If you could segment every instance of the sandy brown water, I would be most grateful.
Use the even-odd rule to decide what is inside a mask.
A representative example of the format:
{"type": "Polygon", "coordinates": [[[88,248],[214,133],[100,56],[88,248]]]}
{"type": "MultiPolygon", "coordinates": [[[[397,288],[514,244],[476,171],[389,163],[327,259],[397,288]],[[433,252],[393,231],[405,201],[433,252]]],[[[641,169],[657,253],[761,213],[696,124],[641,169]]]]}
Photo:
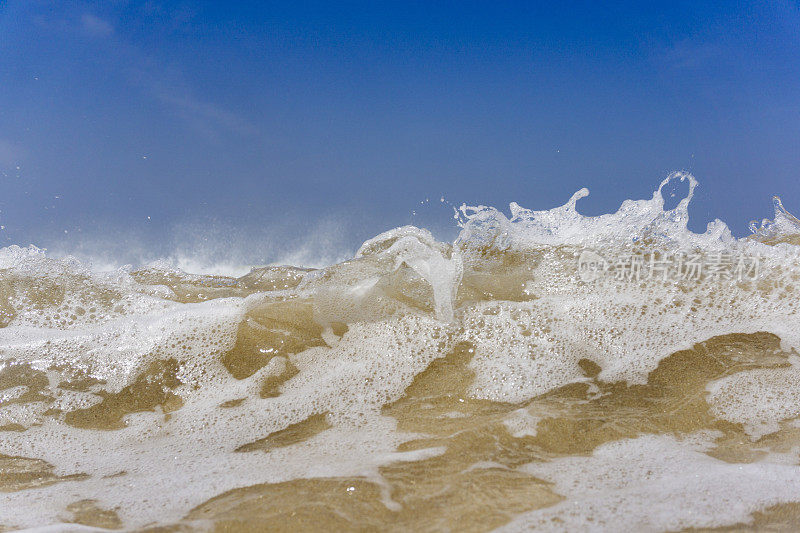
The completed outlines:
{"type": "MultiPolygon", "coordinates": [[[[0,530],[53,526],[156,531],[528,531],[752,531],[796,531],[800,525],[800,264],[796,236],[772,233],[726,244],[728,256],[758,257],[762,268],[753,277],[611,277],[587,280],[579,268],[587,248],[573,244],[512,246],[494,218],[475,238],[445,245],[417,228],[400,228],[366,243],[355,259],[319,270],[284,267],[256,268],[241,278],[190,274],[160,265],[96,274],[75,261],[52,259],[36,249],[0,249],[0,530]]],[[[650,226],[631,244],[594,247],[590,253],[613,258],[673,253],[650,226]]],[[[689,252],[714,254],[695,243],[689,252]]]]}

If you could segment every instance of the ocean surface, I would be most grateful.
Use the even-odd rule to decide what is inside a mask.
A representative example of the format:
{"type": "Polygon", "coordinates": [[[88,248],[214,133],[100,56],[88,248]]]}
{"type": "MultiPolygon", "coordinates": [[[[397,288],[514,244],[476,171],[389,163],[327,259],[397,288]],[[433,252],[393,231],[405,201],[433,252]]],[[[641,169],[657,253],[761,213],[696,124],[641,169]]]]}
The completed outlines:
{"type": "Polygon", "coordinates": [[[671,174],[648,200],[626,201],[616,213],[586,218],[575,210],[584,189],[563,206],[536,212],[512,203],[509,216],[489,206],[463,207],[457,213],[461,233],[453,243],[437,242],[428,230],[409,226],[394,229],[365,242],[353,258],[321,269],[280,266],[259,267],[240,277],[183,271],[162,262],[101,272],[74,258],[52,257],[34,246],[0,248],[0,529],[198,531],[306,530],[369,531],[563,531],[798,530],[800,520],[800,224],[776,198],[774,219],[752,224],[750,237],[736,239],[722,221],[714,221],[702,235],[687,230],[688,208],[697,181],[689,174],[671,174]],[[661,190],[677,181],[689,186],[688,196],[669,209],[661,190]]]}

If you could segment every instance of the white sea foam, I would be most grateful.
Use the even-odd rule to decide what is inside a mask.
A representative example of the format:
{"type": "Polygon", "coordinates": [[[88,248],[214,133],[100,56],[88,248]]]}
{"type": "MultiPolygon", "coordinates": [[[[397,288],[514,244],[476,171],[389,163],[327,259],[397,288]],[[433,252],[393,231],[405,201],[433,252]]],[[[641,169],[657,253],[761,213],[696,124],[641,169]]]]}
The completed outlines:
{"type": "Polygon", "coordinates": [[[673,531],[693,527],[713,527],[752,522],[751,512],[773,505],[795,501],[800,490],[800,467],[796,466],[797,456],[775,455],[761,462],[736,464],[715,459],[704,453],[712,448],[713,434],[697,434],[682,439],[661,435],[646,435],[638,438],[614,442],[598,447],[590,457],[568,457],[542,463],[530,463],[520,469],[554,483],[554,490],[567,497],[563,502],[551,507],[523,514],[501,529],[505,531],[673,531]]]}
{"type": "Polygon", "coordinates": [[[731,422],[743,424],[746,432],[755,440],[767,434],[774,433],[780,429],[779,422],[800,417],[800,359],[796,356],[790,358],[791,364],[789,368],[757,369],[742,371],[708,384],[708,401],[715,416],[731,422]]]}
{"type": "MultiPolygon", "coordinates": [[[[521,403],[570,383],[588,381],[578,361],[588,359],[600,366],[599,380],[642,383],[666,356],[717,335],[766,331],[779,336],[784,350],[800,349],[800,301],[796,296],[800,247],[786,242],[772,246],[755,239],[734,239],[723,222],[714,221],[703,235],[689,232],[687,208],[697,182],[690,175],[676,174],[664,181],[650,200],[626,201],[616,214],[584,218],[574,206],[588,192],[581,190],[563,207],[536,213],[511,204],[511,219],[491,207],[463,208],[462,232],[454,244],[437,242],[427,230],[406,226],[366,241],[354,258],[321,270],[300,273],[297,286],[182,304],[173,288],[139,282],[128,267],[100,273],[74,258],[54,259],[35,247],[0,249],[0,271],[7,326],[0,328],[0,366],[25,363],[47,372],[55,403],[0,404],[0,424],[23,424],[26,432],[4,432],[0,453],[44,459],[55,466],[57,475],[87,473],[90,477],[8,494],[0,512],[0,523],[34,527],[60,522],[67,504],[89,498],[118,511],[128,528],[179,520],[195,506],[224,491],[252,484],[322,476],[362,476],[381,484],[377,467],[393,461],[415,460],[443,453],[439,447],[399,454],[397,446],[412,436],[398,432],[394,420],[381,415],[381,406],[398,399],[417,375],[460,343],[469,343],[475,355],[469,365],[476,375],[468,391],[472,398],[521,403]],[[729,282],[582,280],[577,272],[577,257],[587,248],[622,254],[637,246],[759,255],[764,265],[756,281],[729,282]],[[60,381],[79,371],[103,381],[103,393],[115,393],[132,383],[150,362],[169,359],[178,362],[182,407],[167,417],[160,411],[126,415],[124,428],[112,431],[79,430],[44,414],[51,407],[69,410],[94,405],[98,395],[57,389],[60,381]],[[245,322],[277,302],[309,305],[312,325],[323,330],[314,346],[278,357],[248,377],[235,380],[221,362],[245,322]],[[235,453],[237,448],[323,412],[333,426],[304,442],[263,453],[235,453]],[[689,194],[674,209],[665,211],[661,190],[672,178],[689,181],[689,194]],[[265,376],[280,374],[290,363],[300,372],[282,385],[278,398],[258,397],[265,376]],[[244,398],[237,406],[220,409],[220,404],[244,398]],[[338,323],[347,323],[346,333],[333,334],[338,323]]],[[[525,471],[552,481],[569,502],[522,516],[510,527],[569,525],[575,528],[615,529],[622,525],[653,529],[719,525],[748,520],[752,510],[797,498],[800,473],[783,458],[749,465],[724,464],[703,453],[712,445],[708,434],[684,439],[653,435],[606,445],[590,456],[528,465],[525,471]],[[669,502],[647,507],[646,500],[669,502]]],[[[743,424],[754,438],[776,429],[781,421],[800,416],[797,369],[745,370],[710,385],[708,401],[719,418],[743,424]]],[[[758,238],[781,239],[795,231],[790,215],[776,209],[776,221],[756,229],[758,238]]],[[[518,438],[537,435],[537,417],[523,409],[503,421],[518,438]]],[[[150,263],[150,270],[192,282],[199,280],[174,268],[205,269],[203,264],[150,263]]],[[[0,399],[22,394],[14,388],[0,391],[0,399]]]]}

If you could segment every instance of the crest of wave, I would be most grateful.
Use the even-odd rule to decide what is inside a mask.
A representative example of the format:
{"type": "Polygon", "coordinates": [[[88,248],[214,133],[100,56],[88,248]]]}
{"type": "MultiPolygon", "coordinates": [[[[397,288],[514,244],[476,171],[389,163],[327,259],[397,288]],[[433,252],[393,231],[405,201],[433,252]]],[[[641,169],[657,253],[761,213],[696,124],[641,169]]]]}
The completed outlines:
{"type": "MultiPolygon", "coordinates": [[[[36,525],[34,509],[47,519],[49,500],[75,501],[101,493],[100,479],[108,506],[120,506],[136,526],[156,519],[175,518],[219,491],[245,484],[329,475],[373,475],[380,463],[413,458],[395,451],[404,437],[393,432],[393,423],[380,415],[382,405],[398,399],[416,376],[460,343],[468,343],[473,354],[471,397],[519,403],[570,383],[586,380],[580,361],[588,359],[600,367],[599,380],[642,383],[663,357],[717,335],[766,331],[779,336],[787,350],[800,348],[800,248],[794,244],[800,225],[782,208],[749,239],[735,239],[723,222],[713,221],[702,235],[687,230],[688,206],[697,183],[691,175],[677,173],[665,179],[649,200],[625,201],[618,212],[593,218],[579,215],[574,204],[588,192],[579,190],[566,205],[547,211],[529,211],[512,203],[510,219],[492,207],[462,207],[462,231],[454,244],[437,242],[426,229],[400,227],[365,242],[354,258],[323,269],[261,268],[239,278],[192,276],[156,265],[141,271],[92,272],[73,260],[54,260],[34,248],[11,247],[0,250],[1,303],[0,354],[2,365],[26,363],[47,373],[52,388],[69,379],[63,368],[103,380],[105,393],[119,392],[155,360],[175,360],[184,406],[165,421],[155,413],[138,413],[125,428],[96,440],[31,408],[2,411],[3,416],[30,429],[4,438],[2,453],[43,458],[65,472],[87,472],[93,477],[60,496],[58,487],[13,495],[12,509],[21,509],[20,520],[36,525]],[[609,255],[666,249],[759,255],[762,267],[757,277],[739,282],[650,279],[585,281],[579,276],[577,258],[587,247],[609,255]],[[335,428],[302,448],[302,462],[277,452],[257,467],[247,455],[226,452],[323,412],[335,428]],[[222,363],[239,345],[261,355],[251,372],[236,376],[222,363]],[[673,209],[666,210],[661,190],[672,179],[689,180],[689,194],[673,209]],[[263,381],[285,379],[276,397],[259,396],[263,381]],[[155,489],[165,500],[154,506],[144,503],[155,489]],[[223,479],[211,476],[208,464],[229,472],[223,479]],[[348,458],[353,445],[363,452],[356,462],[348,458]],[[221,412],[217,406],[244,398],[242,402],[221,412]],[[123,468],[127,477],[109,478],[123,468]]],[[[61,391],[56,406],[64,411],[92,406],[97,395],[61,391]]]]}

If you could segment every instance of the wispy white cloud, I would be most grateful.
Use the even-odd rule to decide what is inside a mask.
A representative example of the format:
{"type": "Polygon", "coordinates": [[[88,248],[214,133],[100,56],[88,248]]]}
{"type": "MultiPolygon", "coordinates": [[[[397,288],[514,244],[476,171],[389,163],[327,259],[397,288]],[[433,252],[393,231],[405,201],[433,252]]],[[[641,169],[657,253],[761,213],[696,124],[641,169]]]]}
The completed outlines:
{"type": "Polygon", "coordinates": [[[721,59],[724,55],[724,49],[720,45],[707,42],[700,42],[689,39],[684,39],[662,49],[658,55],[660,60],[668,67],[677,70],[689,70],[703,68],[721,59]]]}
{"type": "Polygon", "coordinates": [[[114,33],[114,28],[112,24],[106,20],[89,13],[84,13],[81,17],[81,28],[83,32],[92,36],[99,37],[106,37],[114,33]]]}
{"type": "Polygon", "coordinates": [[[139,67],[130,70],[129,74],[133,82],[141,87],[143,91],[185,122],[190,128],[213,142],[232,133],[244,136],[257,134],[258,130],[253,124],[240,115],[196,95],[196,91],[188,84],[182,81],[183,77],[181,71],[173,69],[170,73],[151,60],[142,57],[139,67]]]}
{"type": "Polygon", "coordinates": [[[255,133],[255,128],[240,116],[219,106],[200,99],[186,91],[181,91],[164,86],[153,87],[152,94],[156,99],[170,107],[185,119],[193,123],[201,132],[210,137],[214,137],[221,131],[242,134],[255,133]]]}
{"type": "MultiPolygon", "coordinates": [[[[125,69],[131,83],[139,88],[144,94],[161,104],[166,112],[184,122],[187,127],[210,141],[215,142],[231,134],[254,135],[259,130],[243,116],[223,107],[203,95],[202,88],[189,81],[179,65],[161,61],[159,57],[145,52],[118,33],[114,24],[123,19],[121,9],[128,4],[128,0],[108,0],[101,8],[91,9],[85,4],[66,4],[52,13],[35,17],[34,23],[40,28],[65,37],[80,35],[98,40],[116,36],[115,40],[103,42],[105,53],[114,55],[121,68],[125,69]]],[[[191,6],[183,5],[177,7],[163,6],[158,2],[151,0],[135,8],[141,17],[154,23],[166,24],[185,31],[191,29],[196,15],[191,6]]]]}
{"type": "Polygon", "coordinates": [[[37,11],[32,13],[30,19],[34,26],[51,34],[62,37],[86,36],[94,38],[106,38],[114,34],[115,28],[111,21],[73,6],[69,7],[65,6],[44,13],[37,11]]]}

